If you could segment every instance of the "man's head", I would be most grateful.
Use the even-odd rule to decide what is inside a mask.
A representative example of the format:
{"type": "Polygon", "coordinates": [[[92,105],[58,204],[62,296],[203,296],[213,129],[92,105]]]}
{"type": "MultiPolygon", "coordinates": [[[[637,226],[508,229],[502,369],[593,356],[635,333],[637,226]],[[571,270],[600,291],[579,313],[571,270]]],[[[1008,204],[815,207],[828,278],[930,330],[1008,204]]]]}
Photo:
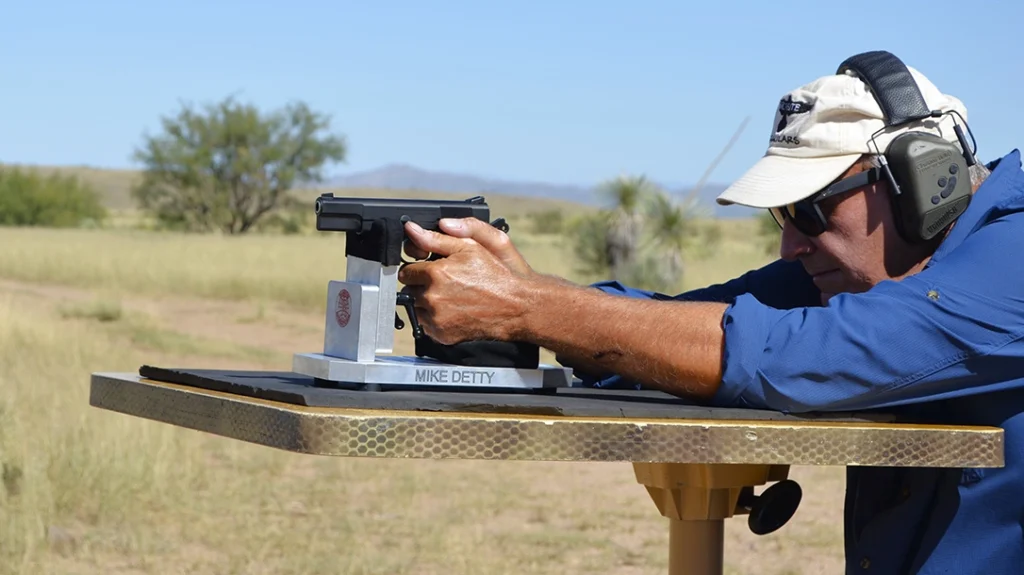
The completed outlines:
{"type": "MultiPolygon", "coordinates": [[[[823,302],[836,293],[865,291],[885,279],[897,279],[920,270],[939,243],[941,236],[927,242],[911,242],[902,237],[890,194],[890,186],[880,166],[877,152],[884,152],[894,138],[909,131],[930,133],[948,142],[957,143],[953,119],[949,114],[887,129],[884,113],[866,83],[849,73],[822,77],[783,96],[776,111],[768,150],[764,157],[717,199],[721,205],[737,204],[770,209],[783,227],[781,257],[801,261],[823,293],[823,302]]],[[[966,122],[967,111],[958,99],[941,93],[926,77],[908,67],[929,109],[944,112],[956,111],[966,122]]]]}

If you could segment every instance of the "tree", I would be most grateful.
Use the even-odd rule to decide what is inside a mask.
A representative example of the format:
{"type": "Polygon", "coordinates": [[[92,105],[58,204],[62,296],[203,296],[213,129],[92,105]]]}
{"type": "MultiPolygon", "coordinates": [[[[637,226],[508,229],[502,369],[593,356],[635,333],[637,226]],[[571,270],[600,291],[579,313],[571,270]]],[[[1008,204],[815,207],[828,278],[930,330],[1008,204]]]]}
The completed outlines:
{"type": "Polygon", "coordinates": [[[342,162],[346,155],[346,142],[342,136],[322,133],[330,128],[330,118],[314,112],[305,103],[294,103],[268,114],[263,114],[253,105],[241,104],[229,97],[219,103],[206,105],[201,112],[186,104],[174,117],[161,117],[163,134],[153,137],[147,136],[133,157],[144,166],[142,181],[131,191],[141,208],[152,215],[165,227],[194,231],[220,231],[230,234],[246,233],[264,217],[289,204],[288,192],[294,184],[322,181],[322,168],[329,161],[342,162]]]}

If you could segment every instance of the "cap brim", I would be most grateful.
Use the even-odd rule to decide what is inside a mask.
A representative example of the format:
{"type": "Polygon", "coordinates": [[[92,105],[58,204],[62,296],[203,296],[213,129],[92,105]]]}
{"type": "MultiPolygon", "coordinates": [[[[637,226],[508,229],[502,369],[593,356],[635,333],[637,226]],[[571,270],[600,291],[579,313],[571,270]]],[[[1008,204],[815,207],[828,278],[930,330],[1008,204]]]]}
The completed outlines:
{"type": "Polygon", "coordinates": [[[811,158],[797,158],[774,155],[764,156],[739,179],[731,185],[717,197],[717,203],[724,206],[735,204],[756,208],[768,208],[784,206],[806,198],[821,190],[840,176],[863,156],[859,153],[846,155],[811,158]]]}

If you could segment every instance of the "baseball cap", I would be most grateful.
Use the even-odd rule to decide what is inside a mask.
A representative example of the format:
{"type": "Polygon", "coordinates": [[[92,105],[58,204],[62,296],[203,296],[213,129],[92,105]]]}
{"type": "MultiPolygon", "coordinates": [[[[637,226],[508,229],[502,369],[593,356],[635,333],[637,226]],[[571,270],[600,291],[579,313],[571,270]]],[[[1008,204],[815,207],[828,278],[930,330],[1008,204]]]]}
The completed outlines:
{"type": "MultiPolygon", "coordinates": [[[[886,126],[882,110],[867,85],[850,72],[821,77],[784,95],[778,105],[773,123],[767,153],[743,175],[717,197],[719,205],[737,204],[757,208],[779,207],[797,202],[816,193],[834,181],[854,164],[864,154],[883,152],[894,137],[911,130],[930,132],[956,144],[955,122],[950,115],[913,122],[878,134],[873,145],[870,137],[886,126]]],[[[909,66],[909,71],[916,82],[930,110],[957,111],[967,122],[967,110],[959,99],[943,93],[919,71],[909,66]]]]}

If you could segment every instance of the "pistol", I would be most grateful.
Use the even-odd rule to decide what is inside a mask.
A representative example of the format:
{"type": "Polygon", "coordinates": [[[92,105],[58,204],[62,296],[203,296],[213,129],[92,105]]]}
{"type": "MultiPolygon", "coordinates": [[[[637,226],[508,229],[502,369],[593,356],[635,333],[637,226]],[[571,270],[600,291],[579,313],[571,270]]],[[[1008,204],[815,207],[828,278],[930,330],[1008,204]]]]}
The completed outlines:
{"type": "MultiPolygon", "coordinates": [[[[402,263],[401,251],[406,238],[404,225],[411,220],[426,230],[439,231],[438,221],[443,218],[463,218],[472,217],[485,221],[489,220],[489,208],[484,197],[477,196],[464,200],[438,200],[336,197],[331,193],[325,193],[315,200],[316,227],[318,231],[346,232],[346,255],[380,263],[384,266],[395,266],[402,263]]],[[[508,227],[503,218],[491,223],[507,232],[508,227]]]]}

